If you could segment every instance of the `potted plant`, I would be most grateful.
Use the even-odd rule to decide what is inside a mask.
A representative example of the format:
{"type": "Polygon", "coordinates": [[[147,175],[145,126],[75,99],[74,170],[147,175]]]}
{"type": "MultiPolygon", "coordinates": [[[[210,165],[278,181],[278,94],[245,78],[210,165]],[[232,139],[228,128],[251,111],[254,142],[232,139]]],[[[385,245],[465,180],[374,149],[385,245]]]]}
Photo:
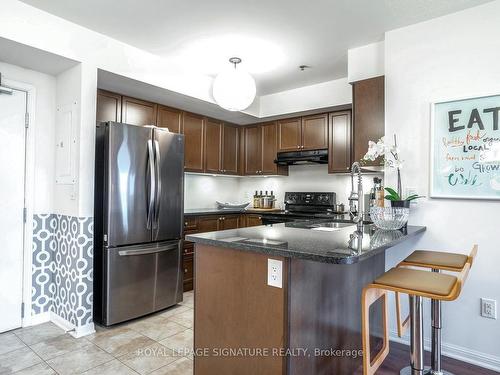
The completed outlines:
{"type": "Polygon", "coordinates": [[[376,142],[370,141],[368,151],[363,158],[363,161],[374,161],[380,157],[382,158],[382,164],[389,168],[394,168],[397,172],[397,190],[386,186],[385,190],[389,193],[384,198],[390,201],[392,207],[404,207],[409,208],[411,201],[422,197],[420,195],[414,194],[402,199],[402,193],[401,170],[403,166],[403,162],[399,155],[399,150],[397,143],[396,135],[394,135],[394,145],[387,145],[383,137],[376,142]]]}
{"type": "Polygon", "coordinates": [[[404,199],[402,199],[398,192],[397,192],[393,189],[389,187],[385,188],[385,190],[390,194],[388,194],[384,197],[391,202],[391,206],[394,207],[400,207],[409,208],[410,206],[411,201],[420,198],[417,194],[411,195],[404,199]]]}

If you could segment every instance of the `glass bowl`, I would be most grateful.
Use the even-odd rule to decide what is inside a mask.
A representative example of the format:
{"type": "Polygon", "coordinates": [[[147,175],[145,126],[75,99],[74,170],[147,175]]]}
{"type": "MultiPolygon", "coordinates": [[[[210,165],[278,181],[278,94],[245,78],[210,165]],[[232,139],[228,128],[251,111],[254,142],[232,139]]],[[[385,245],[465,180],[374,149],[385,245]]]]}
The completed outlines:
{"type": "Polygon", "coordinates": [[[386,230],[394,230],[401,229],[407,223],[409,215],[409,208],[395,207],[372,207],[370,210],[370,216],[376,227],[386,230]]]}

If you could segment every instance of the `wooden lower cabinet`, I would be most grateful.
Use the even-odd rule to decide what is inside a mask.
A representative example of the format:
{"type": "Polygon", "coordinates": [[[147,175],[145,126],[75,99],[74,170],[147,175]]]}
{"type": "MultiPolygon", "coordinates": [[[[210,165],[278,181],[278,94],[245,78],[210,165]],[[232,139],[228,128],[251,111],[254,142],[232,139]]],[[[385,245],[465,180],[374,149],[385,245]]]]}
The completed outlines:
{"type": "MultiPolygon", "coordinates": [[[[191,234],[215,231],[222,230],[235,229],[246,226],[246,220],[245,216],[259,216],[257,215],[247,215],[230,214],[226,215],[215,215],[193,216],[184,216],[184,237],[182,254],[184,279],[184,292],[193,290],[194,282],[194,243],[185,240],[185,236],[191,234]]],[[[253,225],[259,225],[256,219],[252,219],[253,225]]]]}
{"type": "MultiPolygon", "coordinates": [[[[385,254],[381,253],[354,264],[332,264],[265,254],[224,247],[215,247],[197,243],[195,254],[195,273],[194,350],[204,354],[193,357],[195,374],[240,375],[262,375],[357,374],[362,366],[361,305],[362,289],[385,271],[385,254]],[[267,285],[268,259],[282,261],[282,288],[267,285]],[[233,349],[267,348],[267,353],[246,352],[240,351],[241,355],[225,356],[219,354],[222,348],[233,349]],[[294,354],[286,356],[273,355],[273,349],[278,352],[289,349],[294,354]],[[335,354],[340,350],[346,351],[339,355],[335,354]]],[[[375,344],[383,332],[382,305],[374,304],[371,310],[370,329],[375,344]]]]}
{"type": "Polygon", "coordinates": [[[193,290],[194,284],[194,253],[189,253],[191,254],[184,254],[183,257],[183,265],[184,283],[183,281],[184,292],[188,291],[193,290]]]}
{"type": "MultiPolygon", "coordinates": [[[[270,374],[286,374],[286,357],[272,354],[272,350],[284,349],[286,342],[286,330],[285,321],[287,313],[286,289],[266,286],[268,261],[269,256],[250,252],[237,252],[231,249],[216,248],[197,244],[197,248],[195,265],[197,278],[195,282],[196,305],[195,314],[195,346],[200,350],[207,350],[207,355],[196,356],[194,360],[194,374],[243,375],[270,374]],[[216,350],[235,350],[239,348],[267,348],[271,354],[250,356],[214,356],[216,350]]],[[[280,257],[271,257],[287,264],[287,260],[280,257]]],[[[283,271],[283,284],[286,285],[287,273],[283,271]]]]}
{"type": "Polygon", "coordinates": [[[257,214],[247,214],[246,217],[246,227],[258,226],[262,225],[262,216],[257,214]]]}

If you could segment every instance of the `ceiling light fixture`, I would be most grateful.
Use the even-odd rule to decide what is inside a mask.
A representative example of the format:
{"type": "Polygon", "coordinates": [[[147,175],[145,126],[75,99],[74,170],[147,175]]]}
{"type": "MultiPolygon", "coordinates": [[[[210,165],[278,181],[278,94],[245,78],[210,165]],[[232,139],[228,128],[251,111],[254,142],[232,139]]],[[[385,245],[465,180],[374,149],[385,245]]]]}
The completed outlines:
{"type": "Polygon", "coordinates": [[[228,61],[235,66],[233,68],[225,70],[218,74],[213,83],[213,96],[218,105],[223,108],[230,111],[240,111],[249,107],[252,103],[256,94],[256,86],[253,77],[245,71],[236,67],[242,62],[241,58],[233,57],[228,61]]]}

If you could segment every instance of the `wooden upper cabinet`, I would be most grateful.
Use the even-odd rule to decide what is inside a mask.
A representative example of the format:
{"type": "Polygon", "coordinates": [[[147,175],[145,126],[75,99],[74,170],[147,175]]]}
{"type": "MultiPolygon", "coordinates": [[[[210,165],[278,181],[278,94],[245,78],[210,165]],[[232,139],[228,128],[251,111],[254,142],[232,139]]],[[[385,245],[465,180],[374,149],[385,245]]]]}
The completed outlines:
{"type": "Polygon", "coordinates": [[[277,124],[274,122],[270,123],[264,124],[261,125],[262,149],[262,161],[261,174],[277,174],[277,165],[273,162],[276,158],[277,154],[277,124]]]}
{"type": "Polygon", "coordinates": [[[302,119],[302,138],[301,149],[305,150],[326,149],[328,146],[328,114],[321,114],[319,115],[315,115],[304,117],[302,119]]]}
{"type": "Polygon", "coordinates": [[[182,133],[182,112],[176,109],[175,109],[160,105],[158,105],[156,126],[164,128],[168,128],[170,132],[178,133],[182,133]]]}
{"type": "Polygon", "coordinates": [[[336,112],[329,114],[329,132],[328,155],[329,155],[328,168],[328,173],[345,173],[350,171],[351,163],[351,133],[352,129],[351,122],[351,111],[342,111],[340,112],[336,112]]]}
{"type": "Polygon", "coordinates": [[[102,90],[97,90],[96,118],[97,122],[107,122],[105,121],[121,122],[121,95],[106,91],[102,90]]]}
{"type": "Polygon", "coordinates": [[[244,129],[245,134],[244,169],[244,175],[254,175],[259,174],[262,166],[262,151],[261,147],[262,143],[261,138],[261,126],[249,126],[244,129]]]}
{"type": "Polygon", "coordinates": [[[145,125],[156,125],[157,115],[157,104],[144,101],[137,99],[123,96],[122,101],[122,122],[129,124],[142,126],[145,125]]]}
{"type": "Polygon", "coordinates": [[[230,125],[228,124],[224,124],[223,127],[222,167],[222,173],[232,175],[237,175],[239,170],[238,166],[239,162],[239,131],[237,126],[230,125]]]}
{"type": "Polygon", "coordinates": [[[208,173],[222,173],[222,134],[223,128],[222,123],[211,120],[206,120],[205,129],[205,171],[208,173]]]}
{"type": "Polygon", "coordinates": [[[183,133],[185,137],[185,170],[195,172],[204,172],[204,135],[205,121],[203,117],[189,113],[183,113],[183,133]]]}
{"type": "MultiPolygon", "coordinates": [[[[353,91],[353,161],[360,161],[364,156],[368,149],[368,142],[373,141],[375,142],[383,136],[385,131],[384,90],[384,76],[381,76],[352,83],[353,91]]],[[[380,162],[377,160],[373,162],[368,162],[364,165],[380,165],[380,162]]]]}
{"type": "Polygon", "coordinates": [[[278,121],[278,151],[296,151],[301,148],[302,142],[301,118],[295,118],[291,119],[286,119],[278,121]]]}

